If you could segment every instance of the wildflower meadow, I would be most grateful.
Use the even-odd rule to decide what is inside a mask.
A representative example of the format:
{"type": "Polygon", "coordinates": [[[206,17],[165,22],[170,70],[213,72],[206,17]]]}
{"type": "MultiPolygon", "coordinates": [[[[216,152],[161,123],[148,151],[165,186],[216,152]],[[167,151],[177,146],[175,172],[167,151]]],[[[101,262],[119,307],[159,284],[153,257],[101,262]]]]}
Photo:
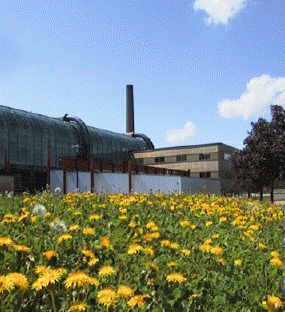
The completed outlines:
{"type": "Polygon", "coordinates": [[[186,311],[228,312],[284,311],[284,260],[283,233],[284,214],[283,207],[257,201],[203,194],[195,195],[171,194],[148,194],[116,195],[77,193],[64,195],[39,194],[31,196],[0,197],[0,299],[2,312],[29,311],[55,311],[149,311],[157,312],[186,311]]]}

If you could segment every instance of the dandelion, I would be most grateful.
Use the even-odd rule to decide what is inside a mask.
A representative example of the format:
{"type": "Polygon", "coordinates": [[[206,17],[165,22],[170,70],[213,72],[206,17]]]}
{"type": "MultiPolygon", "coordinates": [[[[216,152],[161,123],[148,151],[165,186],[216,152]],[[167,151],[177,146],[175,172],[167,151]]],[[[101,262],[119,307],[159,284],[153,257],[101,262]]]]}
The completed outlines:
{"type": "Polygon", "coordinates": [[[8,246],[13,244],[13,241],[8,237],[0,237],[0,246],[8,246]]]}
{"type": "Polygon", "coordinates": [[[266,245],[260,242],[258,244],[258,248],[261,249],[265,249],[266,247],[266,245]]]}
{"type": "Polygon", "coordinates": [[[129,298],[133,296],[134,294],[134,290],[129,286],[122,285],[118,287],[117,294],[121,297],[125,298],[129,298]]]}
{"type": "Polygon", "coordinates": [[[89,308],[90,308],[90,306],[83,302],[76,302],[69,308],[68,312],[72,312],[85,311],[89,308]]]}
{"type": "Polygon", "coordinates": [[[6,278],[12,282],[14,287],[15,286],[16,286],[22,289],[27,289],[28,287],[28,280],[26,276],[20,273],[14,272],[12,273],[7,274],[6,278]]]}
{"type": "Polygon", "coordinates": [[[115,300],[116,300],[117,296],[116,292],[111,288],[109,287],[110,288],[105,288],[99,291],[97,295],[97,300],[99,304],[102,304],[107,306],[108,307],[109,307],[114,304],[115,300]]]}
{"type": "Polygon", "coordinates": [[[222,264],[223,266],[225,263],[225,262],[224,258],[219,258],[215,261],[222,264]]]}
{"type": "Polygon", "coordinates": [[[144,265],[146,265],[146,267],[156,272],[160,271],[159,270],[159,268],[156,264],[149,262],[148,262],[144,265]]]}
{"type": "Polygon", "coordinates": [[[172,273],[168,275],[167,274],[166,280],[169,282],[177,282],[179,283],[184,282],[188,279],[186,278],[180,273],[172,273]]]}
{"type": "Polygon", "coordinates": [[[70,234],[63,234],[58,238],[58,242],[60,243],[64,241],[66,241],[72,239],[73,236],[70,234]]]}
{"type": "Polygon", "coordinates": [[[242,262],[242,260],[241,259],[237,259],[234,261],[234,265],[237,266],[241,266],[242,262]]]}
{"type": "Polygon", "coordinates": [[[115,269],[112,267],[108,265],[104,265],[106,266],[102,266],[99,270],[98,275],[100,276],[104,276],[113,275],[115,273],[115,269]]]}
{"type": "Polygon", "coordinates": [[[95,277],[91,277],[85,273],[81,271],[77,271],[77,272],[70,273],[69,276],[65,279],[64,284],[67,289],[72,288],[81,287],[91,285],[99,286],[99,282],[95,277]]]}
{"type": "Polygon", "coordinates": [[[267,300],[268,301],[263,301],[262,304],[265,309],[271,311],[275,311],[280,308],[283,307],[283,302],[278,297],[274,296],[269,296],[267,300]]]}
{"type": "Polygon", "coordinates": [[[214,223],[211,221],[207,221],[206,223],[206,227],[210,226],[210,225],[214,223]]]}
{"type": "Polygon", "coordinates": [[[88,260],[88,265],[91,266],[95,265],[98,261],[99,263],[99,259],[97,258],[92,258],[89,262],[88,260]]]}
{"type": "Polygon", "coordinates": [[[69,228],[69,231],[74,231],[78,229],[79,227],[79,225],[75,224],[73,226],[72,224],[69,228]]]}
{"type": "Polygon", "coordinates": [[[127,216],[125,215],[121,215],[120,214],[119,219],[123,220],[127,219],[127,216]]]}
{"type": "Polygon", "coordinates": [[[99,220],[101,217],[102,216],[97,214],[93,214],[89,216],[89,220],[99,220]]]}
{"type": "Polygon", "coordinates": [[[271,257],[276,258],[278,258],[280,255],[278,251],[273,251],[270,253],[271,257]]]}
{"type": "Polygon", "coordinates": [[[153,257],[155,253],[153,249],[154,248],[148,247],[147,247],[143,249],[143,252],[146,254],[148,254],[152,256],[153,257]]]}
{"type": "Polygon", "coordinates": [[[193,294],[189,296],[189,300],[191,300],[201,297],[201,294],[193,293],[195,294],[193,294]]]}
{"type": "Polygon", "coordinates": [[[270,261],[271,265],[279,267],[279,266],[283,266],[283,262],[279,259],[281,258],[276,257],[274,259],[273,257],[270,261]]]}
{"type": "Polygon", "coordinates": [[[82,251],[82,253],[86,256],[91,258],[95,258],[95,257],[94,253],[90,250],[84,248],[82,251]]]}
{"type": "Polygon", "coordinates": [[[111,247],[111,243],[109,237],[107,236],[103,236],[105,237],[101,237],[100,242],[101,246],[106,248],[111,247]]]}
{"type": "Polygon", "coordinates": [[[54,284],[60,280],[62,276],[63,275],[67,272],[66,271],[65,269],[52,269],[48,268],[47,270],[41,273],[39,278],[32,284],[32,288],[38,291],[39,290],[46,287],[51,284],[54,284]]]}
{"type": "Polygon", "coordinates": [[[136,307],[136,306],[141,307],[144,305],[144,298],[147,296],[141,295],[137,295],[133,297],[126,303],[132,308],[132,309],[136,307]]]}
{"type": "Polygon", "coordinates": [[[60,220],[56,220],[52,222],[50,223],[52,224],[50,224],[52,228],[59,232],[67,232],[67,228],[64,222],[60,220]]]}
{"type": "Polygon", "coordinates": [[[183,227],[185,227],[189,225],[191,223],[187,220],[183,220],[185,221],[180,221],[179,224],[183,227]]]}
{"type": "Polygon", "coordinates": [[[95,233],[95,232],[94,228],[89,227],[85,227],[83,230],[83,234],[86,235],[91,235],[95,233]]]}
{"type": "Polygon", "coordinates": [[[141,250],[143,250],[143,247],[141,245],[137,244],[131,244],[130,246],[129,244],[128,251],[127,253],[130,254],[134,254],[141,250]]]}
{"type": "Polygon", "coordinates": [[[159,232],[155,232],[150,234],[152,238],[160,238],[160,236],[161,236],[159,232]]]}
{"type": "Polygon", "coordinates": [[[190,227],[193,231],[197,226],[195,225],[190,225],[190,227]]]}
{"type": "Polygon", "coordinates": [[[172,243],[168,246],[172,249],[178,249],[180,245],[176,242],[172,243]]]}
{"type": "Polygon", "coordinates": [[[16,222],[16,216],[15,216],[11,214],[5,214],[3,219],[2,222],[3,223],[12,223],[16,222]]]}
{"type": "Polygon", "coordinates": [[[10,279],[5,276],[1,275],[3,276],[0,276],[0,293],[4,293],[4,291],[8,291],[13,287],[13,283],[10,279]]]}
{"type": "Polygon", "coordinates": [[[227,222],[227,218],[225,217],[221,217],[220,220],[221,223],[226,222],[227,222]]]}
{"type": "Polygon", "coordinates": [[[219,255],[223,254],[223,248],[219,246],[215,246],[211,247],[210,251],[212,254],[219,255]]]}
{"type": "Polygon", "coordinates": [[[43,252],[43,255],[49,260],[53,258],[54,257],[58,257],[58,253],[52,250],[47,250],[49,251],[43,252]]]}
{"type": "Polygon", "coordinates": [[[133,228],[137,226],[137,222],[136,221],[132,221],[129,223],[129,227],[133,228]]]}
{"type": "Polygon", "coordinates": [[[209,252],[211,250],[212,246],[208,244],[204,244],[200,245],[199,249],[204,252],[209,252]]]}
{"type": "Polygon", "coordinates": [[[189,256],[191,252],[189,249],[182,249],[181,252],[183,256],[189,256]]]}
{"type": "Polygon", "coordinates": [[[160,244],[161,242],[161,246],[166,246],[166,247],[170,245],[171,243],[169,240],[166,239],[162,240],[161,240],[160,244]]]}
{"type": "Polygon", "coordinates": [[[21,252],[29,253],[31,252],[31,248],[28,247],[23,245],[15,245],[14,243],[13,247],[16,251],[21,252]]]}
{"type": "Polygon", "coordinates": [[[44,217],[44,216],[47,212],[46,208],[44,208],[46,207],[38,203],[36,205],[35,203],[33,210],[32,209],[32,214],[37,216],[40,217],[44,217]]]}
{"type": "Polygon", "coordinates": [[[174,261],[170,261],[172,262],[167,263],[167,266],[171,267],[174,266],[178,266],[178,262],[174,261]]]}

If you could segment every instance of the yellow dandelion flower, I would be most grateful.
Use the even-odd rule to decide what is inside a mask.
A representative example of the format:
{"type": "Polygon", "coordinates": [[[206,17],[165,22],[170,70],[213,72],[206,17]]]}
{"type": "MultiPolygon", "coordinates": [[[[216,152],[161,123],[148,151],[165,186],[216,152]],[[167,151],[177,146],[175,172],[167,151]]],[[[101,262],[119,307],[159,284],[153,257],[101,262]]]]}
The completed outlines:
{"type": "Polygon", "coordinates": [[[58,242],[61,243],[61,242],[66,241],[72,239],[73,236],[70,234],[62,234],[62,235],[58,237],[58,242]]]}
{"type": "Polygon", "coordinates": [[[115,271],[115,270],[112,266],[106,265],[104,266],[102,266],[99,270],[98,274],[99,276],[103,276],[114,275],[115,271]]]}
{"type": "Polygon", "coordinates": [[[82,252],[85,256],[92,258],[96,258],[95,257],[94,253],[90,250],[86,249],[83,249],[82,252]]]}
{"type": "Polygon", "coordinates": [[[146,224],[146,228],[149,229],[153,228],[153,227],[157,226],[154,221],[150,221],[146,224]]]}
{"type": "Polygon", "coordinates": [[[105,237],[101,237],[100,242],[101,246],[106,248],[111,247],[111,245],[110,238],[107,236],[103,236],[105,237]]]}
{"type": "Polygon", "coordinates": [[[182,221],[180,221],[179,224],[183,227],[185,227],[189,225],[190,223],[190,221],[186,220],[182,221]]]}
{"type": "Polygon", "coordinates": [[[13,247],[16,251],[20,252],[24,252],[29,253],[31,252],[31,248],[28,247],[23,245],[13,245],[13,247]]]}
{"type": "Polygon", "coordinates": [[[89,216],[89,220],[99,220],[101,217],[102,216],[97,214],[93,214],[89,216]]]}
{"type": "Polygon", "coordinates": [[[123,214],[126,214],[127,213],[127,209],[126,208],[123,208],[119,209],[119,212],[123,214]]]}
{"type": "Polygon", "coordinates": [[[204,244],[200,245],[199,249],[204,252],[209,252],[211,250],[212,246],[208,244],[204,244]]]}
{"type": "Polygon", "coordinates": [[[2,222],[3,223],[12,223],[16,222],[17,218],[15,215],[11,214],[5,214],[3,219],[2,222]]]}
{"type": "Polygon", "coordinates": [[[143,236],[143,239],[148,242],[152,241],[152,237],[151,234],[147,233],[143,236]]]}
{"type": "Polygon", "coordinates": [[[223,254],[223,248],[219,246],[215,246],[211,247],[210,251],[212,254],[219,255],[223,254]]]}
{"type": "Polygon", "coordinates": [[[237,259],[234,261],[234,265],[237,266],[241,266],[242,262],[242,259],[237,259]]]}
{"type": "Polygon", "coordinates": [[[219,238],[220,236],[220,234],[218,233],[214,234],[213,233],[212,238],[216,239],[214,238],[219,238]]]}
{"type": "Polygon", "coordinates": [[[73,312],[86,311],[89,307],[90,309],[90,306],[83,302],[76,302],[69,308],[68,312],[73,312]]]}
{"type": "Polygon", "coordinates": [[[141,295],[137,295],[133,297],[126,303],[132,308],[132,309],[136,307],[136,306],[141,307],[144,305],[144,298],[147,296],[141,295]]]}
{"type": "Polygon", "coordinates": [[[38,291],[39,290],[46,287],[51,284],[55,284],[57,282],[61,279],[62,275],[66,273],[66,270],[64,269],[52,269],[48,268],[47,270],[43,272],[37,280],[32,284],[32,288],[38,291]]]}
{"type": "Polygon", "coordinates": [[[134,294],[134,290],[129,286],[122,285],[120,286],[119,287],[117,291],[117,295],[119,295],[121,297],[125,298],[129,298],[133,296],[134,294]]]}
{"type": "Polygon", "coordinates": [[[58,257],[58,253],[52,250],[47,250],[49,251],[43,252],[43,255],[49,260],[54,257],[58,257]]]}
{"type": "Polygon", "coordinates": [[[207,227],[213,224],[213,222],[211,221],[207,221],[206,223],[206,227],[207,227]]]}
{"type": "Polygon", "coordinates": [[[95,265],[98,261],[99,263],[99,259],[97,258],[92,258],[89,262],[88,260],[88,265],[91,266],[95,265]]]}
{"type": "Polygon", "coordinates": [[[12,273],[7,274],[6,278],[10,280],[13,284],[13,286],[17,286],[22,289],[27,289],[28,287],[28,278],[24,275],[20,273],[14,272],[12,273]]]}
{"type": "Polygon", "coordinates": [[[77,271],[77,272],[70,273],[68,277],[65,279],[64,284],[67,289],[71,288],[82,287],[86,286],[91,285],[99,286],[99,282],[95,277],[91,277],[85,273],[81,271],[77,271]]]}
{"type": "Polygon", "coordinates": [[[267,246],[264,244],[260,242],[258,244],[258,248],[261,249],[265,249],[267,246]]]}
{"type": "Polygon", "coordinates": [[[117,295],[116,293],[112,288],[108,287],[109,288],[105,288],[99,291],[97,295],[97,300],[99,304],[102,304],[107,306],[108,307],[114,304],[115,301],[117,297],[117,295]]]}
{"type": "Polygon", "coordinates": [[[0,246],[8,246],[13,244],[13,241],[8,237],[0,237],[0,246]]]}
{"type": "Polygon", "coordinates": [[[278,251],[273,251],[270,253],[271,257],[278,258],[280,255],[278,251]]]}
{"type": "Polygon", "coordinates": [[[183,256],[189,256],[191,252],[189,249],[182,249],[181,252],[183,256]]]}
{"type": "Polygon", "coordinates": [[[161,246],[168,246],[172,243],[168,240],[166,239],[162,240],[161,240],[160,244],[161,242],[161,246]]]}
{"type": "Polygon", "coordinates": [[[137,222],[136,221],[132,221],[129,223],[129,227],[133,228],[137,226],[137,222]]]}
{"type": "Polygon", "coordinates": [[[223,222],[227,222],[227,218],[225,217],[221,217],[220,220],[221,224],[223,222]]]}
{"type": "Polygon", "coordinates": [[[125,215],[121,215],[120,214],[119,219],[123,220],[127,219],[127,216],[125,215]]]}
{"type": "Polygon", "coordinates": [[[150,230],[153,232],[157,232],[159,229],[159,227],[157,226],[153,226],[150,230]]]}
{"type": "Polygon", "coordinates": [[[270,261],[271,265],[275,266],[279,266],[277,267],[282,266],[283,266],[283,263],[280,258],[276,257],[274,259],[273,257],[270,261]]]}
{"type": "Polygon", "coordinates": [[[137,244],[133,244],[129,245],[127,253],[130,254],[134,254],[141,250],[143,250],[143,247],[141,245],[137,244]]]}
{"type": "Polygon", "coordinates": [[[4,291],[8,291],[14,286],[12,281],[8,278],[5,276],[0,276],[0,293],[4,293],[4,291]]]}
{"type": "Polygon", "coordinates": [[[70,226],[69,229],[70,231],[74,231],[78,229],[79,227],[79,225],[75,224],[74,224],[70,226]]]}
{"type": "Polygon", "coordinates": [[[154,252],[153,248],[149,247],[147,247],[143,249],[143,253],[148,254],[152,256],[154,256],[155,252],[154,252]]]}
{"type": "Polygon", "coordinates": [[[75,215],[82,215],[82,212],[78,210],[77,210],[72,213],[75,215]]]}
{"type": "Polygon", "coordinates": [[[30,200],[29,196],[28,198],[27,196],[24,200],[23,198],[23,203],[29,202],[30,200]]]}
{"type": "Polygon", "coordinates": [[[180,273],[174,273],[176,272],[172,273],[168,275],[167,274],[166,280],[169,282],[177,282],[179,283],[184,282],[188,279],[185,277],[180,273]]]}
{"type": "Polygon", "coordinates": [[[178,266],[178,262],[174,261],[170,261],[172,262],[167,263],[167,266],[171,267],[174,266],[178,266]]]}
{"type": "Polygon", "coordinates": [[[155,232],[150,234],[152,238],[160,238],[160,236],[161,236],[159,232],[155,232]]]}
{"type": "Polygon", "coordinates": [[[83,232],[84,235],[93,235],[95,233],[95,229],[90,227],[85,227],[82,232],[83,232]]]}
{"type": "Polygon", "coordinates": [[[30,214],[29,212],[25,213],[22,213],[20,217],[18,218],[18,222],[20,222],[24,219],[28,217],[30,214]]]}
{"type": "Polygon", "coordinates": [[[180,243],[174,242],[172,243],[168,246],[172,249],[178,249],[180,245],[178,244],[180,243]]]}
{"type": "Polygon", "coordinates": [[[147,262],[146,265],[146,267],[156,272],[160,271],[159,270],[159,267],[155,264],[150,262],[147,262]]]}
{"type": "Polygon", "coordinates": [[[215,261],[222,264],[223,266],[225,263],[225,262],[224,258],[219,258],[215,261]]]}
{"type": "Polygon", "coordinates": [[[212,243],[212,239],[210,238],[206,239],[204,242],[204,244],[208,244],[207,245],[211,243],[212,243]]]}
{"type": "Polygon", "coordinates": [[[271,311],[275,311],[280,308],[283,307],[283,302],[278,297],[274,296],[269,296],[267,300],[268,301],[263,301],[262,304],[265,309],[271,311]]]}
{"type": "Polygon", "coordinates": [[[50,269],[43,265],[38,265],[37,267],[36,265],[35,272],[40,275],[45,273],[50,269]]]}
{"type": "Polygon", "coordinates": [[[189,300],[191,300],[201,297],[201,294],[193,293],[195,294],[193,294],[189,296],[189,300]]]}
{"type": "Polygon", "coordinates": [[[190,225],[190,227],[193,231],[197,226],[195,225],[190,225]]]}
{"type": "Polygon", "coordinates": [[[35,222],[37,219],[37,217],[35,216],[31,216],[31,222],[35,222]]]}

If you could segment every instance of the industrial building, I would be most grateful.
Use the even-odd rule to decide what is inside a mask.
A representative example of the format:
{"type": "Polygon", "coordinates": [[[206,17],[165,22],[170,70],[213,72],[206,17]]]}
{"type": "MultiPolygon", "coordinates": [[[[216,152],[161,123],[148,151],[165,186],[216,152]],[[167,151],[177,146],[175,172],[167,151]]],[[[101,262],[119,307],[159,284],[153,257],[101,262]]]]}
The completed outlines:
{"type": "Polygon", "coordinates": [[[133,153],[137,163],[138,164],[157,167],[162,167],[167,169],[182,170],[186,171],[190,170],[190,177],[198,178],[221,179],[222,191],[227,192],[229,184],[229,180],[231,179],[230,164],[229,159],[231,154],[237,150],[236,148],[220,143],[213,143],[209,144],[205,144],[162,148],[152,150],[138,151],[133,153]]]}

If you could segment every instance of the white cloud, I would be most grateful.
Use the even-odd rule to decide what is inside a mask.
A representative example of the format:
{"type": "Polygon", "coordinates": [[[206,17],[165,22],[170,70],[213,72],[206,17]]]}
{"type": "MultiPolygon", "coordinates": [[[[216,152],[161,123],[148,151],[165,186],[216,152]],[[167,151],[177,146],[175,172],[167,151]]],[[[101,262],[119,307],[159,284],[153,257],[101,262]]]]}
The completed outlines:
{"type": "Polygon", "coordinates": [[[271,105],[285,105],[285,77],[277,78],[271,78],[270,75],[264,75],[252,78],[246,86],[246,91],[241,95],[239,99],[234,100],[226,99],[218,103],[218,110],[220,115],[225,118],[232,118],[240,116],[245,120],[246,120],[252,115],[258,116],[266,112],[267,107],[271,105]]]}
{"type": "Polygon", "coordinates": [[[204,20],[209,24],[213,23],[216,24],[220,23],[223,24],[228,24],[229,19],[234,17],[237,13],[244,9],[248,0],[196,0],[194,4],[194,9],[197,10],[202,10],[206,12],[209,16],[209,17],[204,20]]]}
{"type": "Polygon", "coordinates": [[[165,139],[167,143],[172,143],[170,144],[175,145],[179,142],[184,142],[188,140],[188,138],[193,137],[194,137],[196,133],[196,129],[195,125],[191,122],[188,122],[188,123],[184,125],[183,129],[177,129],[169,130],[167,131],[165,139]]]}

